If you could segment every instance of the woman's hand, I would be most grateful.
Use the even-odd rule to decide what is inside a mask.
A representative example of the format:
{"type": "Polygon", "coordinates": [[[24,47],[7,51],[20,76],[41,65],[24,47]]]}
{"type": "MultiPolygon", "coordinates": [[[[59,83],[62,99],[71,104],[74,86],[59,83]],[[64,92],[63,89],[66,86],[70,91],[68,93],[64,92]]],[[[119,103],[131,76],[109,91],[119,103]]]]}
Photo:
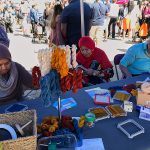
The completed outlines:
{"type": "Polygon", "coordinates": [[[95,76],[99,76],[100,74],[100,72],[96,70],[94,70],[92,75],[95,76]]]}
{"type": "Polygon", "coordinates": [[[90,68],[86,70],[86,74],[89,75],[93,75],[94,70],[90,68]]]}

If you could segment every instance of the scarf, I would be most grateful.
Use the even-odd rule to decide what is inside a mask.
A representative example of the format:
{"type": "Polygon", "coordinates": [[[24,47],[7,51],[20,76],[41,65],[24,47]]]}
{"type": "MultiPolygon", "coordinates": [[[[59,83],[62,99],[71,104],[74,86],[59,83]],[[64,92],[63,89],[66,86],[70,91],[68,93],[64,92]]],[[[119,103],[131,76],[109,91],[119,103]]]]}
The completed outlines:
{"type": "Polygon", "coordinates": [[[93,57],[92,56],[88,57],[88,58],[83,56],[82,53],[78,53],[77,58],[77,62],[81,65],[88,69],[89,67],[90,69],[90,66],[93,60],[93,57]]]}
{"type": "Polygon", "coordinates": [[[6,77],[2,76],[0,76],[0,98],[3,98],[8,96],[12,94],[15,89],[17,85],[18,79],[18,72],[16,66],[17,65],[13,62],[12,61],[10,72],[10,74],[7,80],[6,77]]]}
{"type": "Polygon", "coordinates": [[[89,57],[88,58],[83,56],[80,50],[77,54],[77,62],[81,65],[88,69],[89,68],[90,68],[92,61],[95,60],[100,64],[102,69],[105,69],[112,68],[112,65],[109,60],[106,54],[105,53],[105,52],[98,48],[96,48],[92,51],[92,55],[89,57]]]}

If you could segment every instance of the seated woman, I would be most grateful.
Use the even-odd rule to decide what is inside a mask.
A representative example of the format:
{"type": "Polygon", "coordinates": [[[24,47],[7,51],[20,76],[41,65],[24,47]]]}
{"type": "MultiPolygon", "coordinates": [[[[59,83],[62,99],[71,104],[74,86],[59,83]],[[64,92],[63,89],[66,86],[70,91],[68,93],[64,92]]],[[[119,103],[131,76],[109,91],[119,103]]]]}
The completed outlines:
{"type": "Polygon", "coordinates": [[[29,73],[23,66],[18,63],[12,61],[11,56],[11,55],[8,49],[5,45],[1,44],[0,45],[0,103],[5,102],[7,102],[13,100],[18,100],[22,97],[23,91],[23,87],[33,88],[32,83],[32,77],[29,73]]]}
{"type": "Polygon", "coordinates": [[[124,77],[126,78],[139,75],[146,72],[150,72],[150,37],[147,41],[142,43],[136,44],[130,47],[123,58],[121,59],[120,64],[120,68],[122,72],[123,76],[124,77]]]}
{"type": "Polygon", "coordinates": [[[85,81],[86,83],[97,84],[101,83],[105,81],[109,81],[110,78],[113,77],[114,73],[113,71],[113,67],[107,56],[104,51],[96,47],[94,42],[90,37],[86,36],[81,38],[80,39],[78,45],[80,49],[80,50],[77,54],[77,61],[79,65],[82,65],[81,68],[85,68],[84,70],[87,76],[85,79],[85,81]]]}

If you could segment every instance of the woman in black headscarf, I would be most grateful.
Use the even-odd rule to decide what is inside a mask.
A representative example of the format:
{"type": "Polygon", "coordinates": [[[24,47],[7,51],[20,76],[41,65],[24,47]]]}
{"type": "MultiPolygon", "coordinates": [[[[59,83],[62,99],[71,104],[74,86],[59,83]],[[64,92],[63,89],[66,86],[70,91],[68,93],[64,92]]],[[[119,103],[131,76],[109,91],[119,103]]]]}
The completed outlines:
{"type": "Polygon", "coordinates": [[[11,56],[11,55],[8,48],[5,45],[1,44],[0,45],[0,103],[12,100],[19,100],[22,96],[24,87],[33,88],[32,83],[32,77],[30,73],[26,70],[25,69],[23,66],[18,63],[12,61],[11,56]]]}

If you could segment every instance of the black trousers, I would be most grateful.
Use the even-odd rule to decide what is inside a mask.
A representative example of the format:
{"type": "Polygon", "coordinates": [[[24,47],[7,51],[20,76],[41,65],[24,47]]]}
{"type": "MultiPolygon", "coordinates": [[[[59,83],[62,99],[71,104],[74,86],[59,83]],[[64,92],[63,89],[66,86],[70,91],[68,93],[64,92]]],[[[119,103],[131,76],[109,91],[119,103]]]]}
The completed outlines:
{"type": "Polygon", "coordinates": [[[100,77],[94,76],[90,76],[88,77],[89,79],[89,83],[90,83],[94,85],[102,83],[104,83],[104,82],[100,77]]]}
{"type": "Polygon", "coordinates": [[[5,23],[6,32],[9,33],[13,33],[13,31],[12,24],[10,23],[5,23]]]}
{"type": "Polygon", "coordinates": [[[112,24],[112,38],[115,38],[115,32],[116,34],[115,29],[117,22],[117,18],[110,18],[110,21],[108,25],[108,38],[110,35],[110,28],[112,24]]]}

